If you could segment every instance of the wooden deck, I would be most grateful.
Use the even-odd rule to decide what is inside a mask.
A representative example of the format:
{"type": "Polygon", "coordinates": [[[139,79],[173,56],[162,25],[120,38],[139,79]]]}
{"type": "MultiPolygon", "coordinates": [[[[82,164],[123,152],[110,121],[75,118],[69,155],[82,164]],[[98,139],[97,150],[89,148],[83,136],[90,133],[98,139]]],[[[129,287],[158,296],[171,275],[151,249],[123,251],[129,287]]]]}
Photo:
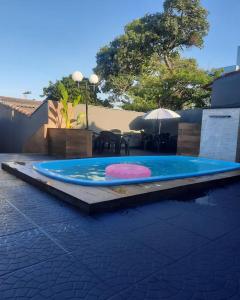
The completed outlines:
{"type": "Polygon", "coordinates": [[[33,170],[32,165],[33,161],[29,162],[21,162],[8,162],[2,163],[2,169],[41,189],[57,197],[62,200],[70,203],[78,207],[86,213],[90,214],[102,211],[106,211],[122,207],[126,207],[148,202],[153,202],[174,197],[179,197],[183,194],[189,194],[192,192],[198,192],[210,187],[223,184],[231,181],[240,179],[240,171],[227,172],[214,175],[197,177],[143,184],[118,186],[114,187],[97,187],[83,186],[61,182],[44,176],[33,170]]]}

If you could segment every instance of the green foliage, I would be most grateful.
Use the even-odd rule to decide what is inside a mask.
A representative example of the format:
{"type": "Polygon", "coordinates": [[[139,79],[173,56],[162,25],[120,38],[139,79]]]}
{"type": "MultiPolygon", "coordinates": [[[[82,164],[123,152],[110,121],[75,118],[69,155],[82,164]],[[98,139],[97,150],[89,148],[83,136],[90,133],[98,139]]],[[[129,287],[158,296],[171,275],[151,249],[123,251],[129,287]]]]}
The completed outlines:
{"type": "Polygon", "coordinates": [[[94,90],[91,86],[87,85],[86,86],[87,80],[85,77],[78,87],[77,83],[72,79],[71,75],[70,75],[66,77],[64,77],[60,80],[58,80],[54,83],[50,81],[48,86],[43,88],[43,94],[42,96],[46,98],[48,100],[59,101],[59,100],[62,96],[60,91],[58,87],[59,83],[63,84],[68,94],[68,101],[72,103],[73,103],[74,99],[77,99],[77,97],[81,96],[80,104],[81,103],[85,103],[87,98],[88,99],[88,103],[93,105],[110,106],[110,104],[106,101],[102,101],[98,99],[97,94],[99,92],[99,88],[97,86],[94,90]]]}
{"type": "Polygon", "coordinates": [[[216,71],[208,72],[199,68],[196,61],[193,59],[184,59],[179,57],[174,59],[174,70],[169,70],[165,64],[153,57],[149,63],[144,66],[141,74],[138,79],[138,82],[128,90],[129,97],[132,101],[123,105],[123,109],[128,109],[140,111],[148,111],[161,106],[162,107],[176,110],[199,107],[208,107],[210,103],[210,91],[204,87],[212,81],[212,80],[220,75],[220,70],[216,71]]]}
{"type": "Polygon", "coordinates": [[[79,126],[83,124],[84,123],[85,113],[81,112],[77,115],[76,124],[78,126],[79,126]]]}
{"type": "Polygon", "coordinates": [[[71,118],[72,113],[71,108],[77,107],[76,106],[81,103],[81,97],[79,94],[74,100],[73,98],[71,102],[70,100],[68,92],[66,88],[62,82],[59,82],[57,85],[57,91],[60,96],[60,102],[62,105],[62,107],[60,111],[65,123],[66,128],[72,128],[74,123],[76,122],[77,124],[81,121],[80,120],[82,113],[81,113],[78,115],[76,120],[71,118]]]}
{"type": "Polygon", "coordinates": [[[163,18],[165,37],[167,41],[165,44],[168,46],[164,49],[166,52],[171,51],[175,49],[186,47],[196,46],[201,48],[204,42],[203,39],[207,34],[209,29],[209,25],[207,19],[208,12],[201,6],[200,0],[165,0],[164,5],[164,11],[163,18]]]}
{"type": "Polygon", "coordinates": [[[197,63],[193,60],[182,60],[179,53],[186,48],[195,47],[202,48],[204,37],[208,34],[209,25],[207,19],[208,12],[201,6],[200,0],[164,0],[163,12],[145,15],[144,17],[135,20],[125,26],[124,34],[116,38],[108,45],[99,50],[96,57],[97,63],[95,71],[102,79],[101,89],[105,93],[109,93],[111,99],[122,102],[124,109],[147,110],[157,107],[159,102],[166,107],[177,109],[184,107],[207,106],[209,102],[209,92],[201,88],[204,84],[208,83],[211,77],[208,73],[198,68],[197,63]]]}
{"type": "Polygon", "coordinates": [[[124,34],[116,38],[108,45],[104,47],[98,52],[96,57],[97,61],[97,66],[94,71],[101,76],[104,80],[108,80],[110,76],[118,76],[122,74],[138,75],[141,71],[142,65],[148,61],[153,54],[157,54],[159,58],[164,60],[170,70],[173,68],[171,61],[180,50],[194,46],[199,47],[203,47],[203,39],[208,32],[209,25],[207,19],[207,12],[200,4],[200,0],[165,0],[164,5],[164,11],[161,13],[150,14],[135,20],[125,26],[124,34]]]}

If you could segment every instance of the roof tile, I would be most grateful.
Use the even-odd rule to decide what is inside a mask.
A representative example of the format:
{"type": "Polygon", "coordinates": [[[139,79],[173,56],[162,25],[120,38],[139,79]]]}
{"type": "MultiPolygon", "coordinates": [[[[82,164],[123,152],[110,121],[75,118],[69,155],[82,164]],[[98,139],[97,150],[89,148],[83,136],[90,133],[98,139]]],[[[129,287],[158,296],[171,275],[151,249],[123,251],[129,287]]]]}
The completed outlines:
{"type": "Polygon", "coordinates": [[[4,96],[0,96],[0,104],[2,104],[11,108],[19,112],[28,116],[29,116],[43,103],[42,101],[32,100],[17,98],[8,97],[4,96]]]}

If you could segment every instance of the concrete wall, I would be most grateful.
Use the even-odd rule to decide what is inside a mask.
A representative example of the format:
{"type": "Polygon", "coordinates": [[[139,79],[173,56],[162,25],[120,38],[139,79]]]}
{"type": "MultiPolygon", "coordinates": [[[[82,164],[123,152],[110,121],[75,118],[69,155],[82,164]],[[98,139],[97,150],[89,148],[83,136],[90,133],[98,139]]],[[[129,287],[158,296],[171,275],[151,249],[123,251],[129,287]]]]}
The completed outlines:
{"type": "MultiPolygon", "coordinates": [[[[65,126],[60,113],[61,106],[59,102],[51,101],[43,103],[31,116],[27,116],[4,105],[0,104],[0,132],[1,136],[0,145],[0,152],[16,152],[46,153],[48,148],[47,139],[47,128],[60,128],[65,126]]],[[[119,110],[89,105],[89,128],[94,131],[99,132],[103,130],[119,129],[122,133],[127,132],[140,130],[145,127],[147,131],[152,132],[157,123],[151,121],[142,126],[142,117],[144,113],[129,111],[119,110]]],[[[188,123],[201,123],[201,118],[202,110],[186,110],[178,112],[182,116],[181,120],[171,120],[163,121],[161,127],[161,132],[167,132],[173,135],[177,135],[178,131],[178,121],[188,123]]],[[[79,113],[83,113],[83,122],[80,127],[85,127],[85,104],[80,104],[71,112],[74,119],[79,113]]],[[[133,146],[138,143],[137,141],[137,137],[135,137],[135,141],[133,146]]]]}
{"type": "Polygon", "coordinates": [[[48,140],[47,136],[48,130],[48,124],[44,124],[35,132],[34,133],[31,137],[27,139],[23,146],[22,152],[27,153],[36,153],[47,154],[48,152],[48,140]]]}
{"type": "MultiPolygon", "coordinates": [[[[13,153],[27,152],[36,153],[46,153],[48,148],[47,139],[47,129],[52,128],[65,127],[64,122],[62,122],[60,111],[61,105],[57,102],[49,101],[43,103],[30,117],[0,103],[0,132],[1,136],[0,145],[0,152],[13,153]]],[[[127,132],[131,131],[130,124],[134,119],[144,114],[143,113],[128,111],[117,110],[89,105],[89,128],[95,131],[118,129],[123,132],[127,132]]],[[[83,112],[85,116],[85,105],[79,105],[72,111],[74,119],[80,112],[83,112]]],[[[83,119],[82,127],[85,127],[85,117],[83,119]]]]}
{"type": "MultiPolygon", "coordinates": [[[[127,111],[115,109],[108,108],[97,106],[89,105],[89,118],[88,116],[89,124],[89,129],[98,132],[105,130],[109,130],[116,129],[121,130],[121,132],[128,132],[134,129],[130,125],[134,119],[143,115],[143,113],[132,111],[127,111]]],[[[61,107],[60,102],[53,101],[49,101],[49,125],[60,127],[64,127],[65,125],[61,117],[60,111],[61,107]]],[[[81,127],[85,127],[85,115],[86,117],[85,108],[85,104],[81,104],[77,106],[72,110],[72,115],[75,120],[79,113],[83,113],[83,121],[81,127]]]]}
{"type": "Polygon", "coordinates": [[[239,161],[239,131],[240,109],[212,109],[208,110],[204,110],[203,114],[202,129],[201,133],[200,156],[215,159],[220,159],[228,161],[239,161]]]}
{"type": "Polygon", "coordinates": [[[236,108],[240,107],[240,70],[239,72],[233,73],[229,75],[224,76],[214,81],[212,88],[212,94],[211,107],[214,108],[236,108]]]}
{"type": "MultiPolygon", "coordinates": [[[[95,132],[99,132],[105,130],[119,129],[122,133],[132,131],[131,125],[132,121],[139,117],[140,117],[144,114],[142,113],[131,111],[127,111],[111,109],[102,107],[89,105],[89,129],[95,132]]],[[[27,152],[36,153],[47,153],[48,148],[47,133],[48,128],[65,128],[65,124],[60,112],[61,108],[61,103],[54,101],[48,101],[47,106],[47,113],[46,111],[47,118],[46,122],[40,126],[38,128],[34,133],[27,141],[24,145],[23,151],[27,152]]],[[[79,113],[83,114],[82,123],[78,126],[81,128],[85,128],[86,124],[85,123],[85,105],[81,104],[73,109],[70,104],[69,106],[70,112],[72,119],[76,119],[79,113]]],[[[134,140],[132,146],[136,146],[140,142],[135,135],[134,140]]]]}
{"type": "MultiPolygon", "coordinates": [[[[141,120],[144,113],[140,112],[121,110],[113,109],[97,106],[89,105],[89,128],[95,131],[118,129],[123,132],[136,131],[144,129],[148,131],[153,131],[155,126],[156,126],[156,122],[151,120],[145,121],[141,120]]],[[[178,130],[177,128],[179,121],[182,123],[194,123],[201,124],[202,119],[202,115],[203,109],[191,109],[187,110],[176,111],[181,116],[180,120],[162,120],[161,131],[164,132],[168,132],[170,131],[176,134],[178,130]]],[[[49,125],[59,127],[64,126],[64,122],[62,122],[60,115],[60,111],[61,107],[58,102],[53,101],[49,101],[49,125]]],[[[73,112],[74,119],[81,111],[85,116],[85,105],[81,104],[76,107],[73,112]]],[[[85,127],[85,123],[81,126],[85,127]]]]}
{"type": "Polygon", "coordinates": [[[1,137],[0,142],[0,152],[18,153],[23,151],[24,145],[31,136],[45,123],[47,123],[48,119],[47,114],[48,108],[47,101],[37,109],[30,117],[2,104],[0,104],[0,133],[1,137]]]}

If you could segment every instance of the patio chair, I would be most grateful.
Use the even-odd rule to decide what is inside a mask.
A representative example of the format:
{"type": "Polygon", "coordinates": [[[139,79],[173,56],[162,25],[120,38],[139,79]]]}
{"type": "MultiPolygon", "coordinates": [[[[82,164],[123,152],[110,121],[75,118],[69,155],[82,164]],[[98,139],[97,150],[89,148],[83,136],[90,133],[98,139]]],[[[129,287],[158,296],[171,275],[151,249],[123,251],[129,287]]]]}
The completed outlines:
{"type": "Polygon", "coordinates": [[[109,150],[113,149],[113,151],[117,154],[119,154],[121,149],[121,135],[113,133],[114,132],[108,131],[102,131],[96,139],[95,143],[95,147],[98,152],[101,153],[103,152],[106,147],[109,150]]]}
{"type": "Polygon", "coordinates": [[[169,146],[170,136],[170,134],[168,133],[160,133],[162,134],[158,134],[154,136],[153,141],[154,145],[154,149],[158,152],[162,151],[166,151],[168,146],[169,146]]]}
{"type": "Polygon", "coordinates": [[[144,132],[141,132],[141,141],[142,149],[144,150],[148,150],[153,148],[154,144],[154,139],[152,134],[148,134],[144,132]]]}
{"type": "Polygon", "coordinates": [[[99,135],[95,140],[94,144],[94,148],[98,153],[102,153],[106,148],[108,151],[113,150],[114,153],[119,155],[121,152],[122,146],[124,146],[126,156],[127,155],[129,155],[129,143],[126,138],[121,135],[122,134],[117,134],[110,131],[101,131],[99,135]]]}
{"type": "Polygon", "coordinates": [[[121,134],[122,133],[121,130],[117,129],[113,129],[110,131],[116,134],[121,134]]]}
{"type": "Polygon", "coordinates": [[[121,149],[123,144],[124,145],[125,153],[125,155],[129,155],[130,153],[129,141],[124,137],[122,137],[121,140],[121,147],[120,145],[121,149]]]}

